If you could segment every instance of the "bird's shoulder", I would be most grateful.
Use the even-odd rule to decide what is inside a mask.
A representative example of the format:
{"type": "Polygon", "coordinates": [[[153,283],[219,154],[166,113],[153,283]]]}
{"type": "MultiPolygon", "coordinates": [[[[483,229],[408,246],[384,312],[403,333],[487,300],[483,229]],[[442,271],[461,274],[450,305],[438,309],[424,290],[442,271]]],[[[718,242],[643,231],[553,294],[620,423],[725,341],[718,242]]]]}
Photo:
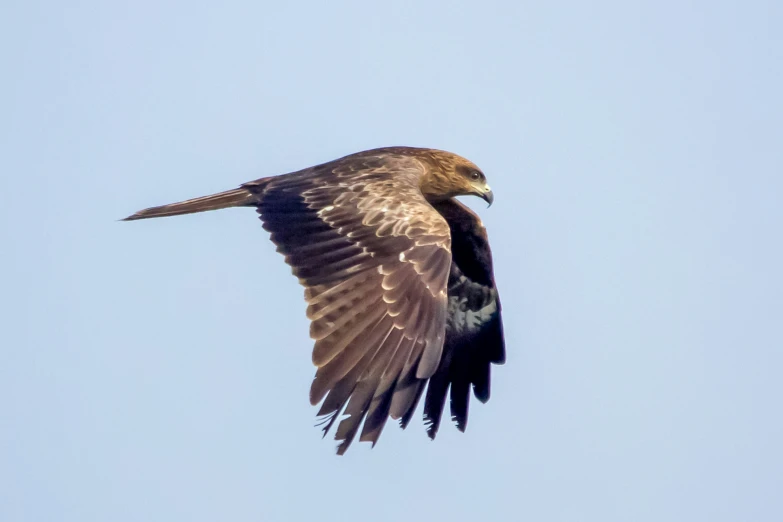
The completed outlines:
{"type": "Polygon", "coordinates": [[[449,228],[444,218],[427,201],[421,192],[420,179],[431,167],[425,158],[427,149],[418,149],[410,147],[387,147],[357,153],[298,171],[246,183],[242,186],[258,196],[259,206],[280,206],[285,201],[298,201],[308,209],[315,212],[320,220],[338,229],[349,215],[361,216],[360,223],[376,230],[379,237],[406,235],[425,243],[437,243],[448,249],[449,228]]]}

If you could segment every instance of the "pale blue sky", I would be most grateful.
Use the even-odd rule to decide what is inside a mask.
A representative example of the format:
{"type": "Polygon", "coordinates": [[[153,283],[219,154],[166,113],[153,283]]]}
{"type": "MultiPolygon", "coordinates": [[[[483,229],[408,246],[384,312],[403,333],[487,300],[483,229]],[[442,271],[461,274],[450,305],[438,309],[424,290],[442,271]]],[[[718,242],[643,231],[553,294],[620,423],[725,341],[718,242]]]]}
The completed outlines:
{"type": "Polygon", "coordinates": [[[4,1],[0,7],[0,168],[2,255],[0,259],[0,521],[50,522],[351,520],[708,521],[783,521],[783,382],[783,208],[783,3],[769,2],[386,2],[126,2],[4,1]],[[466,435],[445,424],[434,444],[418,419],[404,432],[390,423],[375,450],[358,443],[340,459],[331,440],[321,440],[307,392],[313,373],[302,292],[250,209],[135,223],[115,221],[140,208],[232,188],[241,182],[301,168],[363,149],[387,145],[431,146],[458,152],[482,166],[497,195],[493,208],[469,198],[489,229],[505,316],[509,362],[494,371],[492,400],[473,407],[466,435]]]}

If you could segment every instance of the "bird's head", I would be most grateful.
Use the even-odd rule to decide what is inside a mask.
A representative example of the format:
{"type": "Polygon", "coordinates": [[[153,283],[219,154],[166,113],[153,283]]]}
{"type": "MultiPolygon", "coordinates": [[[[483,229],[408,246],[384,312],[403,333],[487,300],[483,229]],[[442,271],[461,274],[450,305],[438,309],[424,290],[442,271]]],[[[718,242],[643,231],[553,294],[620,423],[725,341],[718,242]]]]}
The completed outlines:
{"type": "Polygon", "coordinates": [[[431,167],[421,179],[420,186],[422,192],[427,199],[434,202],[443,200],[462,195],[475,195],[485,200],[490,206],[495,198],[483,172],[472,162],[455,154],[442,151],[432,151],[429,162],[431,167]]]}

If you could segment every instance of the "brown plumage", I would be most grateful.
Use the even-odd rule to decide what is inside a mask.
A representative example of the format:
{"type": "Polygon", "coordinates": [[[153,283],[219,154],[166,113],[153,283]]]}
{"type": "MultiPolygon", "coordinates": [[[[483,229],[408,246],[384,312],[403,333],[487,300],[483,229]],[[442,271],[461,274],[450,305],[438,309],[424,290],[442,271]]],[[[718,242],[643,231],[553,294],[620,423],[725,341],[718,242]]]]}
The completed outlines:
{"type": "Polygon", "coordinates": [[[430,437],[434,439],[450,389],[452,417],[461,431],[466,427],[470,387],[482,403],[489,399],[490,363],[503,364],[505,355],[499,299],[494,283],[491,255],[484,227],[476,215],[453,198],[460,195],[478,195],[491,204],[493,196],[483,174],[473,163],[452,153],[430,149],[393,147],[365,151],[292,173],[251,181],[231,191],[140,211],[125,220],[177,215],[238,206],[256,207],[265,228],[304,288],[314,345],[312,359],[317,370],[309,392],[312,405],[321,404],[325,435],[343,413],[336,431],[339,454],[344,453],[361,428],[360,440],[376,443],[389,415],[407,426],[429,379],[424,411],[430,437]]]}

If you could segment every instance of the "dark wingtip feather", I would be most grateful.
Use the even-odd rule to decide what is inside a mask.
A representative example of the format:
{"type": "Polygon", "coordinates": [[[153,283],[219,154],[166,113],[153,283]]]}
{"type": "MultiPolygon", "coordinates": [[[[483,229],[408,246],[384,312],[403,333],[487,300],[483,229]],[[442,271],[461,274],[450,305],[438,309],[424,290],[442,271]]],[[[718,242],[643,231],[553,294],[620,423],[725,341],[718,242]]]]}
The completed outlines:
{"type": "Polygon", "coordinates": [[[325,438],[327,434],[339,416],[341,410],[337,410],[330,413],[320,416],[317,420],[315,426],[321,428],[322,432],[322,438],[325,438]]]}
{"type": "Polygon", "coordinates": [[[387,420],[394,390],[393,386],[389,390],[383,393],[379,396],[374,397],[367,411],[359,440],[362,442],[371,442],[373,448],[380,437],[387,420]]]}
{"type": "Polygon", "coordinates": [[[437,380],[433,378],[430,382],[425,399],[424,418],[427,434],[431,440],[434,440],[440,427],[441,421],[449,386],[448,380],[441,376],[437,380]]]}
{"type": "Polygon", "coordinates": [[[416,384],[417,388],[414,398],[407,411],[400,420],[400,426],[403,430],[407,428],[414,415],[422,395],[425,387],[423,381],[421,381],[416,384]]]}
{"type": "Polygon", "coordinates": [[[471,380],[473,384],[473,393],[477,400],[485,404],[490,399],[491,371],[491,363],[487,360],[474,357],[472,364],[472,372],[471,380]]]}
{"type": "Polygon", "coordinates": [[[469,382],[465,380],[456,380],[452,383],[451,390],[451,395],[450,408],[452,421],[456,423],[456,427],[464,433],[467,423],[469,406],[470,388],[469,382]]]}

